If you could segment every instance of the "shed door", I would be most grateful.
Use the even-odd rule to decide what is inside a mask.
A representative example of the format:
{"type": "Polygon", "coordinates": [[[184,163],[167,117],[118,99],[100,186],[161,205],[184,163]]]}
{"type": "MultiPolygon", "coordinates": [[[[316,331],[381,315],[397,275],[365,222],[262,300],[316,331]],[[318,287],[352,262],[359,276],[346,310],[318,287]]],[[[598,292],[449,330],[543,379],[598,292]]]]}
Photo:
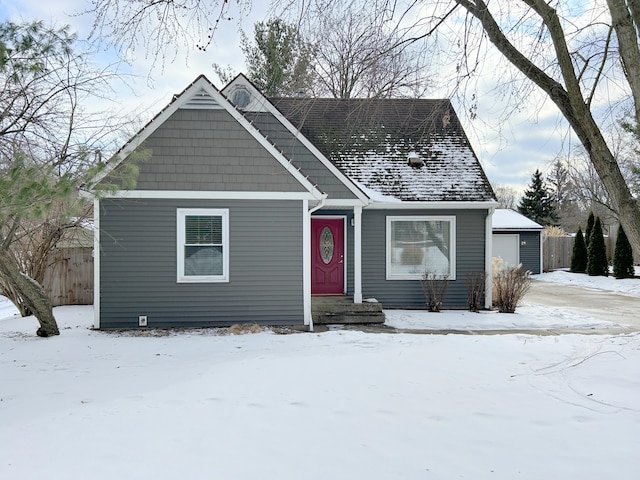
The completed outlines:
{"type": "Polygon", "coordinates": [[[312,294],[344,294],[344,222],[342,218],[331,218],[313,217],[312,222],[312,252],[311,256],[312,272],[312,294]]]}
{"type": "Polygon", "coordinates": [[[492,239],[492,257],[501,257],[505,264],[512,266],[516,266],[520,263],[519,254],[519,234],[493,234],[492,239]]]}

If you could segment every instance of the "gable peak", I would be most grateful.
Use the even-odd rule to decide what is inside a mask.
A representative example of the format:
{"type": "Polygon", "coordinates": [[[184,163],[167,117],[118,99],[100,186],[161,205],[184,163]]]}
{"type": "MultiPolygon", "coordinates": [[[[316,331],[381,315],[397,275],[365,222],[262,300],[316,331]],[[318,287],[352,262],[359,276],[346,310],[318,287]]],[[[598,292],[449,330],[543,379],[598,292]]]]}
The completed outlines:
{"type": "Polygon", "coordinates": [[[204,87],[195,88],[193,92],[187,94],[188,96],[180,108],[189,109],[211,109],[222,108],[217,99],[204,87]]]}

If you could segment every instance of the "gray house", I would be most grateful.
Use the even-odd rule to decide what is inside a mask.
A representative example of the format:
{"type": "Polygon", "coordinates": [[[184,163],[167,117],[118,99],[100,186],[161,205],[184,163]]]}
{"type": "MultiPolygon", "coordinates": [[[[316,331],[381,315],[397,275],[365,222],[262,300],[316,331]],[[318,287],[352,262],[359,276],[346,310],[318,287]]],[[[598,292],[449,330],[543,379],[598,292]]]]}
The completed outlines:
{"type": "MultiPolygon", "coordinates": [[[[182,92],[120,151],[110,167],[93,185],[111,181],[138,148],[147,151],[150,158],[140,163],[136,187],[96,198],[95,328],[195,326],[219,326],[249,322],[280,325],[312,325],[311,302],[318,295],[346,296],[356,304],[374,298],[386,307],[419,307],[424,305],[420,279],[425,272],[450,280],[444,307],[459,308],[467,305],[465,277],[472,272],[491,271],[491,216],[496,204],[491,187],[448,100],[367,99],[355,100],[297,98],[266,98],[241,74],[220,92],[202,75],[182,92]]],[[[490,293],[484,304],[491,305],[490,293]]]]}

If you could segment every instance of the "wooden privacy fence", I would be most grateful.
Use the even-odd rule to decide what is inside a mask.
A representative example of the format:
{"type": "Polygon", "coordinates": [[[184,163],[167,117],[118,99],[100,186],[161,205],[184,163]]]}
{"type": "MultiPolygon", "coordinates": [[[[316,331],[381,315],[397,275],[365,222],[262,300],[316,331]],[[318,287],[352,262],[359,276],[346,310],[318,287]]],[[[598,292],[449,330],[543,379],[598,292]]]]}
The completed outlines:
{"type": "MultiPolygon", "coordinates": [[[[571,264],[571,258],[574,241],[574,237],[549,237],[545,236],[543,242],[543,271],[549,271],[564,268],[570,268],[571,264]]],[[[607,250],[607,257],[611,260],[614,249],[614,238],[609,236],[605,238],[605,243],[607,250]]]]}
{"type": "Polygon", "coordinates": [[[44,287],[52,302],[53,306],[66,305],[88,305],[93,303],[93,291],[94,285],[92,248],[82,247],[71,247],[69,248],[58,248],[52,251],[48,260],[49,267],[45,273],[44,282],[44,287]]]}

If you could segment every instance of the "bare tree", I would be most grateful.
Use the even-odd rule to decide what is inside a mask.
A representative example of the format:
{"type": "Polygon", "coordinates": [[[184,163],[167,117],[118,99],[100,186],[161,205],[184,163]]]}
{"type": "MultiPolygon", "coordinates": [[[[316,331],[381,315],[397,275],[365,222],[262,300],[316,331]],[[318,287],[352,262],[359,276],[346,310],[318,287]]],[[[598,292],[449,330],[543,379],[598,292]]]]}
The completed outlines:
{"type": "Polygon", "coordinates": [[[638,30],[640,26],[640,7],[632,0],[607,0],[608,7],[595,12],[598,16],[586,24],[571,21],[572,8],[567,4],[564,9],[559,3],[558,10],[544,0],[523,0],[516,2],[493,2],[490,6],[482,0],[455,0],[455,4],[464,9],[477,23],[469,20],[469,27],[479,26],[499,52],[528,79],[538,87],[552,100],[569,123],[584,147],[609,196],[611,206],[618,215],[635,248],[640,250],[640,208],[631,193],[592,109],[592,103],[604,76],[626,78],[626,90],[633,100],[636,120],[640,120],[640,50],[638,44],[638,30]],[[551,50],[552,57],[545,57],[543,52],[551,50]],[[524,47],[525,42],[533,42],[531,48],[524,47]],[[618,67],[617,58],[624,67],[618,67]],[[531,36],[532,31],[538,34],[531,36]]]}
{"type": "Polygon", "coordinates": [[[518,199],[518,194],[516,190],[508,185],[497,184],[493,186],[493,187],[496,198],[499,204],[499,208],[515,210],[517,209],[518,199]]]}
{"type": "Polygon", "coordinates": [[[155,64],[175,60],[179,46],[184,46],[188,50],[193,49],[206,50],[212,42],[216,31],[221,22],[231,21],[236,10],[241,14],[246,14],[250,9],[252,0],[89,0],[90,5],[82,13],[93,18],[92,37],[97,41],[116,47],[124,58],[130,58],[142,44],[144,54],[152,57],[155,64]]]}
{"type": "Polygon", "coordinates": [[[83,110],[83,104],[97,101],[109,93],[110,80],[119,76],[107,70],[97,70],[91,66],[85,54],[77,53],[76,37],[66,28],[49,28],[38,22],[18,24],[0,22],[0,83],[2,87],[0,95],[0,288],[20,309],[23,314],[33,313],[41,325],[36,334],[44,337],[59,334],[50,302],[39,280],[47,249],[54,245],[61,228],[73,222],[71,217],[79,211],[71,206],[77,204],[77,190],[85,178],[101,168],[98,153],[107,148],[109,135],[113,132],[115,115],[104,112],[90,115],[83,110]]]}
{"type": "MultiPolygon", "coordinates": [[[[408,97],[421,97],[430,85],[429,57],[425,43],[417,43],[410,36],[411,29],[407,25],[399,24],[393,13],[380,2],[372,1],[352,0],[348,2],[336,2],[332,0],[319,0],[308,6],[301,20],[300,28],[308,44],[313,45],[315,54],[314,65],[316,69],[317,85],[315,93],[320,96],[331,96],[335,98],[408,97]]],[[[296,12],[288,11],[295,16],[296,12]]]]}
{"type": "Polygon", "coordinates": [[[588,209],[584,207],[584,194],[579,190],[575,181],[570,171],[566,159],[559,156],[552,162],[549,170],[546,175],[547,184],[550,190],[555,207],[558,219],[558,225],[568,232],[575,232],[586,216],[588,209]]]}

